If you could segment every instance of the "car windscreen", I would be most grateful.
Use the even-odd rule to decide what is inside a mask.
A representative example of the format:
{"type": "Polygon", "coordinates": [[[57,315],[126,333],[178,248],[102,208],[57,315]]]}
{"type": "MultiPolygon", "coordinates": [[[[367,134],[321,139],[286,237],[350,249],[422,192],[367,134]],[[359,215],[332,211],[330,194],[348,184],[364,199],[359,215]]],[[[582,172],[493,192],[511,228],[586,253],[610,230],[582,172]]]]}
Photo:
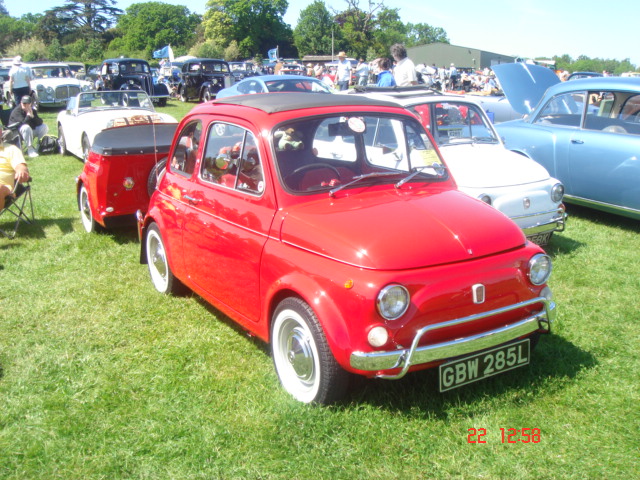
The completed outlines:
{"type": "Polygon", "coordinates": [[[202,71],[205,73],[225,73],[229,72],[228,64],[221,62],[203,62],[201,65],[202,71]]]}
{"type": "Polygon", "coordinates": [[[487,116],[478,105],[462,102],[439,102],[414,106],[409,109],[421,118],[423,124],[429,128],[439,146],[453,144],[476,143],[499,143],[498,137],[491,125],[487,116]]]}
{"type": "Polygon", "coordinates": [[[285,188],[293,193],[307,193],[375,182],[398,182],[410,176],[417,181],[439,181],[448,178],[446,169],[423,127],[415,119],[405,116],[389,116],[373,113],[304,118],[278,126],[273,133],[273,145],[278,171],[285,188]]]}
{"type": "Polygon", "coordinates": [[[288,79],[265,81],[265,84],[269,92],[294,92],[317,93],[332,93],[331,89],[323,83],[309,78],[305,79],[288,79]]]}

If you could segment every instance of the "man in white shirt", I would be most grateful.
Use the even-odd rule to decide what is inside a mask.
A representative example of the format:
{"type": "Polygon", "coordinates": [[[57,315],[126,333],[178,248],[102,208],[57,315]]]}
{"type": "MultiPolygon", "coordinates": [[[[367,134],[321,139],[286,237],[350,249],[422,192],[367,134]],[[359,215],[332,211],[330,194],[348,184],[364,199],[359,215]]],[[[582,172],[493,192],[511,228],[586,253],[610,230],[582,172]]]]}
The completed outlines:
{"type": "Polygon", "coordinates": [[[393,73],[397,86],[404,86],[417,85],[418,83],[414,63],[407,56],[407,52],[404,45],[398,43],[391,46],[390,52],[396,63],[393,73]]]}
{"type": "Polygon", "coordinates": [[[22,59],[21,56],[16,56],[13,61],[13,64],[9,72],[9,90],[13,93],[15,105],[19,105],[21,98],[25,95],[30,95],[31,91],[30,83],[32,74],[30,68],[22,63],[22,59]]]}
{"type": "Polygon", "coordinates": [[[336,82],[339,90],[348,90],[351,83],[351,62],[346,59],[346,53],[342,51],[338,54],[337,70],[336,75],[336,82]]]}

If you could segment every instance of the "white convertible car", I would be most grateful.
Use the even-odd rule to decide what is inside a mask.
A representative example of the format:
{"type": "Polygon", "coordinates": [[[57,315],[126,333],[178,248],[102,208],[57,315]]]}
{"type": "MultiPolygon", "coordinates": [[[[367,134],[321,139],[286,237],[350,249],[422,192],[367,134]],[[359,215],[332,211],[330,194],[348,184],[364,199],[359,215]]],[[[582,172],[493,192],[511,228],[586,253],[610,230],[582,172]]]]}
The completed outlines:
{"type": "Polygon", "coordinates": [[[156,112],[152,102],[145,91],[132,90],[134,91],[93,91],[81,93],[69,99],[66,109],[59,112],[57,119],[59,149],[61,154],[71,153],[85,161],[88,155],[96,135],[106,129],[122,127],[130,125],[153,124],[169,124],[178,123],[176,119],[170,115],[156,112]]]}
{"type": "MultiPolygon", "coordinates": [[[[562,183],[549,175],[546,169],[529,158],[507,150],[485,112],[478,103],[457,95],[439,95],[423,88],[408,87],[385,89],[367,87],[367,96],[397,102],[415,114],[433,137],[460,190],[493,206],[512,219],[523,231],[528,239],[541,245],[547,245],[554,231],[564,231],[566,216],[563,203],[564,187],[562,183]]],[[[386,145],[382,137],[375,142],[385,145],[392,152],[395,145],[386,145]]]]}

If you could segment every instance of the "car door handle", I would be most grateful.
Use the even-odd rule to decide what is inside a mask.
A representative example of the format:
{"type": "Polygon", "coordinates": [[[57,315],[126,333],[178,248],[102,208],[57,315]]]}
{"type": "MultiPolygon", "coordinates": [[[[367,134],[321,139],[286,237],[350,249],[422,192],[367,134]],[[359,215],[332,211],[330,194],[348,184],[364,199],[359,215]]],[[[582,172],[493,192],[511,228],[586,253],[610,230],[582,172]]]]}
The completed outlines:
{"type": "Polygon", "coordinates": [[[193,205],[196,205],[201,202],[197,199],[188,195],[183,195],[183,198],[193,205]]]}
{"type": "Polygon", "coordinates": [[[576,144],[584,144],[584,141],[580,140],[573,139],[572,138],[571,143],[576,144]]]}

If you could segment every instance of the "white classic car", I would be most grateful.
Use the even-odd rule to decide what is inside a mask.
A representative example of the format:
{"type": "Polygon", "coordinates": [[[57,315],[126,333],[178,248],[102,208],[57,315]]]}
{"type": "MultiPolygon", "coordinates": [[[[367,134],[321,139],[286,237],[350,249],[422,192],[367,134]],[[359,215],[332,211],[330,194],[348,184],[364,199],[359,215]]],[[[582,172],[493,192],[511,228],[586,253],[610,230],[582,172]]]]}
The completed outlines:
{"type": "Polygon", "coordinates": [[[547,245],[554,231],[564,231],[566,217],[565,208],[563,204],[564,186],[556,179],[550,176],[545,168],[526,157],[507,150],[486,113],[478,103],[457,95],[439,95],[430,90],[412,87],[385,89],[366,87],[368,97],[395,101],[415,114],[428,131],[432,134],[438,147],[460,190],[491,205],[515,221],[530,240],[541,245],[547,245]]]}
{"type": "Polygon", "coordinates": [[[61,154],[71,153],[85,161],[88,155],[96,135],[103,130],[131,125],[152,124],[173,124],[178,123],[176,119],[170,115],[155,111],[152,101],[146,92],[140,90],[122,91],[96,91],[82,92],[68,101],[67,108],[59,113],[57,118],[59,150],[61,154]]]}
{"type": "Polygon", "coordinates": [[[76,79],[73,73],[67,64],[55,62],[50,62],[46,63],[28,63],[32,73],[31,87],[34,100],[37,106],[46,107],[60,107],[67,104],[68,99],[83,91],[89,91],[92,87],[91,82],[76,79]]]}

